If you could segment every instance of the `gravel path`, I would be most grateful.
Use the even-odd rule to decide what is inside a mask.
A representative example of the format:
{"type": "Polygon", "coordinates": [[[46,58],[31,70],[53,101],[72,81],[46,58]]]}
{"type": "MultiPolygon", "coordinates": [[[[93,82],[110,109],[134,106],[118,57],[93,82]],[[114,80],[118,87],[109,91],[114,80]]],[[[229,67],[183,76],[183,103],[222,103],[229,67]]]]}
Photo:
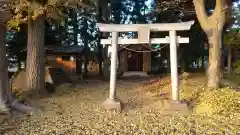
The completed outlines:
{"type": "MultiPolygon", "coordinates": [[[[11,135],[22,135],[20,134],[34,135],[65,134],[75,135],[82,134],[100,134],[102,133],[111,134],[118,130],[123,130],[121,133],[124,131],[123,127],[131,118],[134,120],[137,113],[143,106],[143,100],[148,99],[137,88],[143,83],[150,81],[145,79],[143,80],[123,80],[117,82],[117,96],[123,101],[124,105],[124,112],[120,114],[112,112],[106,112],[102,107],[102,103],[107,99],[109,90],[109,83],[105,81],[93,80],[89,80],[87,84],[79,84],[75,86],[77,88],[72,88],[68,90],[59,90],[57,93],[50,97],[39,100],[38,103],[41,109],[35,114],[29,118],[18,119],[18,121],[12,120],[11,124],[15,125],[13,130],[7,130],[2,134],[11,135]],[[118,124],[116,123],[121,122],[118,124]],[[114,132],[113,127],[115,130],[114,132]]],[[[130,127],[124,127],[127,128],[132,128],[130,127]]],[[[126,134],[128,131],[126,129],[126,134]]]]}
{"type": "MultiPolygon", "coordinates": [[[[146,92],[139,89],[139,85],[149,82],[149,80],[126,80],[118,81],[117,86],[117,95],[124,103],[125,107],[122,113],[107,112],[102,108],[102,104],[106,99],[108,97],[109,83],[104,81],[94,80],[88,81],[88,84],[80,84],[76,85],[76,88],[72,88],[68,90],[58,90],[57,93],[50,97],[39,100],[37,104],[41,105],[40,110],[32,116],[19,119],[13,119],[4,125],[9,129],[2,128],[0,134],[5,135],[83,135],[87,134],[92,135],[143,135],[176,134],[201,134],[208,132],[210,121],[206,121],[203,126],[195,126],[202,118],[197,119],[196,117],[189,116],[185,116],[182,114],[170,114],[161,112],[159,106],[159,101],[155,98],[149,96],[146,92]]],[[[211,126],[211,130],[216,131],[221,131],[219,125],[211,126]]]]}

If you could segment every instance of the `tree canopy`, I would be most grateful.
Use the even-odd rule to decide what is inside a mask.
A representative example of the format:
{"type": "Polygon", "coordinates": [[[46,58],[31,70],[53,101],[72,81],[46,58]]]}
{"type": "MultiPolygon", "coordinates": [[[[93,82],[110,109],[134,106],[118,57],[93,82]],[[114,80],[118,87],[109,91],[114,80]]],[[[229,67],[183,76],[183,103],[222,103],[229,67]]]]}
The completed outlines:
{"type": "Polygon", "coordinates": [[[240,30],[238,29],[235,29],[231,30],[225,34],[224,39],[224,44],[229,46],[239,48],[240,46],[240,30]]]}
{"type": "Polygon", "coordinates": [[[63,12],[65,7],[78,8],[87,8],[91,7],[91,8],[95,6],[95,4],[93,0],[86,0],[82,1],[78,0],[12,0],[10,7],[12,11],[13,16],[11,20],[9,21],[8,26],[11,27],[17,27],[21,23],[27,22],[28,19],[36,20],[38,17],[43,15],[44,16],[49,20],[59,21],[66,17],[66,14],[63,12]]]}

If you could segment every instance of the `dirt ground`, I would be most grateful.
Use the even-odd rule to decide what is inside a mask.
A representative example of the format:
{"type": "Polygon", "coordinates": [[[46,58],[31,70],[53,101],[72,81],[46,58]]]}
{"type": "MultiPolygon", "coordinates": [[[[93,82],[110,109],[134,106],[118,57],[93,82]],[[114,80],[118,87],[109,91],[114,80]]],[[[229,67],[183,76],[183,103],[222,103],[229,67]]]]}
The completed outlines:
{"type": "MultiPolygon", "coordinates": [[[[109,82],[95,79],[87,80],[87,83],[79,83],[72,87],[67,88],[63,86],[50,96],[37,100],[33,100],[35,104],[37,104],[39,109],[36,113],[28,117],[14,118],[1,123],[0,124],[0,134],[3,135],[83,135],[87,134],[96,135],[106,134],[113,135],[113,134],[120,135],[134,135],[173,134],[209,134],[209,127],[216,133],[222,134],[227,133],[231,134],[240,133],[240,130],[234,130],[227,126],[230,123],[222,123],[221,121],[222,126],[212,124],[207,117],[204,124],[200,124],[199,121],[203,119],[202,117],[194,118],[191,114],[185,115],[187,114],[170,113],[162,112],[160,104],[161,100],[164,95],[150,94],[155,92],[149,92],[145,86],[150,86],[155,80],[159,80],[160,78],[153,79],[155,78],[144,79],[137,78],[133,79],[123,79],[117,81],[117,96],[121,99],[124,104],[124,109],[122,113],[108,112],[103,109],[102,103],[107,99],[109,90],[109,82]],[[224,125],[228,127],[223,130],[221,129],[224,125]]],[[[169,88],[169,78],[167,78],[167,84],[164,84],[160,89],[169,88]]],[[[235,123],[234,128],[238,127],[240,123],[235,123]]]]}

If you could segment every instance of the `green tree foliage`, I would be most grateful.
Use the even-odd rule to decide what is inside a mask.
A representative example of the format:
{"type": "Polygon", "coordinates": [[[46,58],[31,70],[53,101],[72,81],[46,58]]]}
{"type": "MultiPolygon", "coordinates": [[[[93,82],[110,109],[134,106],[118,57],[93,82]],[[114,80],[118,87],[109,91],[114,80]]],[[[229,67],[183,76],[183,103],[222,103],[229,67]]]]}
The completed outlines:
{"type": "Polygon", "coordinates": [[[88,7],[93,7],[94,5],[94,1],[92,0],[86,0],[82,1],[74,0],[13,0],[11,6],[12,11],[14,16],[12,18],[9,22],[8,25],[10,27],[16,27],[21,23],[26,22],[30,17],[32,20],[36,20],[39,16],[45,15],[48,20],[61,21],[66,17],[66,14],[64,12],[64,8],[67,7],[79,8],[88,7]]]}
{"type": "Polygon", "coordinates": [[[208,56],[208,46],[206,46],[207,42],[207,38],[206,35],[201,28],[200,24],[199,23],[195,23],[192,27],[189,33],[189,36],[190,40],[189,44],[184,44],[183,46],[184,50],[183,57],[186,65],[184,66],[188,66],[190,65],[194,62],[199,62],[199,60],[200,58],[202,62],[202,66],[205,66],[203,65],[204,61],[204,57],[207,56],[208,56]]]}
{"type": "Polygon", "coordinates": [[[63,32],[59,30],[61,30],[61,26],[58,24],[54,23],[50,23],[47,21],[45,21],[45,44],[46,46],[51,45],[51,46],[56,45],[60,45],[61,43],[62,38],[59,38],[59,36],[63,36],[62,37],[64,36],[64,32],[62,33],[63,32]]]}
{"type": "Polygon", "coordinates": [[[84,62],[85,70],[85,75],[87,75],[87,65],[89,60],[94,60],[98,61],[97,57],[96,56],[97,50],[98,52],[97,45],[97,35],[98,37],[96,30],[97,27],[95,22],[96,14],[92,11],[93,12],[88,12],[85,10],[83,10],[79,15],[79,21],[78,19],[79,26],[78,31],[80,40],[80,44],[84,46],[85,52],[84,50],[85,60],[85,64],[84,62]]]}
{"type": "MultiPolygon", "coordinates": [[[[178,35],[184,37],[189,37],[190,39],[190,43],[188,44],[181,44],[178,48],[178,53],[179,65],[181,69],[183,72],[188,69],[189,66],[194,62],[203,56],[206,55],[204,49],[203,45],[204,39],[204,34],[199,25],[196,21],[196,17],[192,15],[191,11],[188,12],[189,8],[192,8],[192,3],[188,7],[188,3],[183,1],[171,1],[166,0],[162,1],[157,1],[155,7],[156,7],[156,11],[152,14],[156,16],[156,23],[171,23],[182,22],[191,20],[195,20],[195,24],[190,31],[187,31],[179,32],[178,35]]],[[[154,57],[160,53],[162,57],[161,57],[155,62],[158,63],[162,63],[162,60],[163,61],[167,60],[167,64],[168,66],[167,71],[170,72],[170,50],[168,45],[167,45],[158,53],[154,53],[154,57]]],[[[167,32],[158,32],[151,36],[158,37],[164,37],[169,35],[169,33],[167,32]]],[[[159,46],[163,46],[165,45],[161,45],[159,46]]]]}
{"type": "Polygon", "coordinates": [[[233,25],[236,25],[233,27],[238,27],[239,29],[240,25],[240,0],[239,2],[235,2],[233,5],[232,10],[232,21],[233,25]]]}
{"type": "Polygon", "coordinates": [[[231,47],[236,48],[240,47],[239,44],[240,46],[240,29],[236,28],[238,29],[233,29],[228,32],[224,35],[224,44],[228,46],[233,46],[231,47]]]}
{"type": "MultiPolygon", "coordinates": [[[[225,33],[224,38],[224,45],[226,45],[228,49],[228,74],[231,75],[232,67],[232,59],[234,52],[233,54],[233,50],[239,51],[238,50],[240,47],[240,32],[239,28],[234,28],[236,29],[231,29],[229,32],[225,33]]],[[[236,62],[235,60],[234,66],[235,64],[235,68],[234,70],[236,74],[239,74],[240,72],[240,63],[238,59],[236,62]]]]}
{"type": "Polygon", "coordinates": [[[44,58],[45,30],[44,32],[45,26],[45,20],[53,21],[62,22],[65,15],[63,12],[65,7],[83,8],[84,7],[93,4],[89,1],[77,1],[73,0],[69,1],[57,0],[43,0],[45,1],[39,0],[14,0],[11,5],[14,15],[10,21],[9,20],[8,26],[18,27],[20,23],[28,22],[28,30],[27,53],[27,61],[26,72],[27,80],[26,78],[27,89],[36,91],[38,93],[43,92],[44,88],[45,81],[44,76],[44,58]]]}
{"type": "Polygon", "coordinates": [[[21,66],[21,62],[25,62],[26,61],[26,57],[27,37],[27,28],[26,24],[22,24],[18,27],[20,27],[20,30],[9,30],[6,34],[6,40],[8,56],[9,64],[14,64],[12,65],[18,64],[19,68],[21,66]]]}

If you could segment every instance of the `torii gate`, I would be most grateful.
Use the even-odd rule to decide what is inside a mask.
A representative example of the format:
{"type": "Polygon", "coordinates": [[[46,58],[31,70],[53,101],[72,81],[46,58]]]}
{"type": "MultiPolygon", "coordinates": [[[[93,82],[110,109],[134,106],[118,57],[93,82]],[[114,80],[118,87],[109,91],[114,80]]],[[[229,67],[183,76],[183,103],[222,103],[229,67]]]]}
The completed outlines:
{"type": "Polygon", "coordinates": [[[145,43],[156,44],[164,44],[162,43],[170,44],[170,53],[171,71],[172,93],[172,100],[175,101],[179,101],[179,83],[178,74],[177,51],[177,44],[182,43],[189,43],[189,38],[184,38],[177,36],[176,31],[181,31],[190,30],[191,27],[194,23],[194,21],[187,21],[189,22],[173,23],[169,23],[147,24],[105,24],[99,23],[97,24],[99,28],[100,32],[111,32],[112,34],[112,38],[106,39],[101,39],[101,44],[111,44],[112,48],[111,58],[110,83],[110,92],[109,97],[104,103],[104,105],[105,109],[110,110],[114,110],[121,111],[121,103],[116,97],[116,84],[117,66],[117,62],[118,44],[141,44],[145,43]],[[118,33],[120,32],[138,32],[138,39],[126,39],[118,38],[118,33]],[[150,31],[169,31],[169,37],[161,38],[151,38],[150,40],[150,31]]]}

